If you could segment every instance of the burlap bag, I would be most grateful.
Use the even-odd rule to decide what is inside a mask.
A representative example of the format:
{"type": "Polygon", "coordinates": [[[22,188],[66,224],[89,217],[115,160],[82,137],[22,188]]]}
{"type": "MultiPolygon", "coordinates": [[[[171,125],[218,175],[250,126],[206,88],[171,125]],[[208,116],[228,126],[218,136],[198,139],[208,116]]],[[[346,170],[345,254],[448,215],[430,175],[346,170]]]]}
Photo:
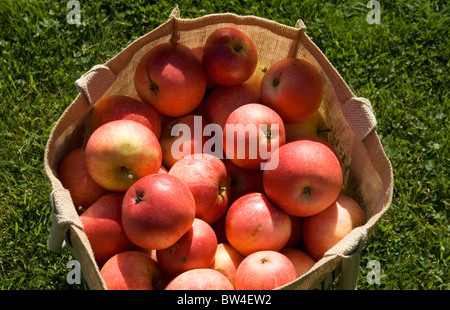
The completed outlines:
{"type": "Polygon", "coordinates": [[[376,223],[389,207],[392,199],[393,185],[393,176],[391,164],[385,154],[375,130],[376,122],[369,100],[355,96],[336,70],[305,32],[305,25],[300,19],[294,28],[269,20],[253,16],[240,16],[230,13],[208,15],[193,19],[181,19],[177,6],[166,22],[129,45],[121,52],[104,64],[95,66],[75,82],[80,93],[66,110],[52,129],[45,151],[45,171],[51,183],[52,226],[48,244],[49,248],[56,251],[68,246],[74,258],[80,262],[84,280],[90,289],[106,289],[94,259],[93,253],[69,193],[58,180],[57,169],[60,160],[69,151],[86,143],[86,122],[92,107],[101,96],[119,94],[137,97],[134,86],[130,79],[134,73],[136,65],[145,52],[160,43],[172,40],[182,43],[192,48],[203,44],[210,33],[219,27],[230,26],[237,27],[250,36],[257,47],[260,59],[264,64],[269,65],[283,58],[290,57],[304,58],[312,62],[320,71],[324,85],[324,93],[321,109],[331,130],[329,141],[337,149],[344,173],[344,184],[343,191],[358,201],[363,208],[367,219],[366,224],[353,230],[350,234],[326,253],[324,257],[306,274],[279,289],[305,289],[326,288],[340,274],[339,288],[344,289],[352,289],[356,288],[361,250],[376,223]]]}

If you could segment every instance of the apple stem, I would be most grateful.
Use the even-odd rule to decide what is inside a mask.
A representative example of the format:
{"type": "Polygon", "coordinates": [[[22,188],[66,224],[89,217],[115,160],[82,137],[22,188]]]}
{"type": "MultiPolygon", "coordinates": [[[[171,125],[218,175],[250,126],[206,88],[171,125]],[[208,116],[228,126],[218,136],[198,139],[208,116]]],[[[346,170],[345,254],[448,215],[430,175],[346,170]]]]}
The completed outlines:
{"type": "Polygon", "coordinates": [[[311,196],[312,188],[309,186],[308,186],[303,189],[303,193],[308,196],[311,196]]]}

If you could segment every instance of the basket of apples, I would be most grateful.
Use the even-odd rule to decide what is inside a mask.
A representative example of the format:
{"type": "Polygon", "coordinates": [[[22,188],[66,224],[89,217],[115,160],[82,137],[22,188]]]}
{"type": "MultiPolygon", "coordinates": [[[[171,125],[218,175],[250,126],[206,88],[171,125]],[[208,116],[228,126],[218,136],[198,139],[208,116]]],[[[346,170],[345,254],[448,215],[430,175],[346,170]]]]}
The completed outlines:
{"type": "Polygon", "coordinates": [[[300,19],[293,28],[260,17],[229,14],[213,14],[194,19],[182,19],[176,6],[167,22],[135,41],[103,65],[97,65],[75,82],[80,92],[52,129],[45,152],[45,170],[51,183],[52,228],[47,246],[58,252],[66,245],[80,265],[85,283],[92,289],[225,289],[229,290],[266,289],[303,289],[326,288],[340,274],[340,288],[356,288],[361,250],[377,221],[389,207],[392,197],[392,169],[375,131],[376,123],[369,100],[355,96],[331,64],[305,33],[305,26],[300,19]]]}

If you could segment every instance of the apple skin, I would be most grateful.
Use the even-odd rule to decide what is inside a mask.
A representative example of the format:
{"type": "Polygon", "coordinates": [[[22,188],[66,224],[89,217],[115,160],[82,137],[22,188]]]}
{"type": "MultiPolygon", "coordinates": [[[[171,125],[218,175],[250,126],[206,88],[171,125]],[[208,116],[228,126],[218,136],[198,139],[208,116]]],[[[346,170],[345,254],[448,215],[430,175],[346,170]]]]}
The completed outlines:
{"type": "Polygon", "coordinates": [[[87,168],[90,175],[97,184],[110,191],[124,192],[136,181],[146,175],[157,172],[161,166],[162,158],[161,148],[158,140],[152,131],[147,127],[137,122],[129,120],[117,120],[106,123],[93,132],[89,138],[85,149],[87,168]]]}
{"type": "Polygon", "coordinates": [[[293,281],[297,278],[297,273],[294,265],[289,258],[277,251],[258,251],[247,256],[240,264],[236,272],[235,281],[235,286],[236,290],[271,290],[293,281]]]}
{"type": "Polygon", "coordinates": [[[243,83],[253,86],[258,92],[259,95],[260,91],[260,90],[262,79],[264,76],[268,68],[269,67],[265,65],[259,62],[258,62],[257,66],[252,76],[246,81],[243,83]]]}
{"type": "Polygon", "coordinates": [[[303,59],[289,58],[285,58],[276,62],[268,68],[261,82],[260,91],[262,102],[276,111],[286,123],[296,123],[305,120],[318,110],[322,99],[323,91],[323,86],[320,74],[316,68],[309,62],[303,59]]]}
{"type": "Polygon", "coordinates": [[[290,215],[289,216],[291,220],[291,234],[289,239],[285,246],[286,247],[293,247],[297,246],[300,242],[302,238],[303,224],[304,218],[302,217],[298,217],[290,215]]]}
{"type": "Polygon", "coordinates": [[[85,156],[85,148],[77,148],[66,154],[61,160],[58,166],[58,178],[65,189],[66,188],[70,192],[74,205],[79,214],[88,208],[101,197],[109,192],[109,191],[100,186],[93,180],[88,171],[85,156]]]}
{"type": "MultiPolygon", "coordinates": [[[[198,46],[194,48],[192,48],[192,51],[199,61],[199,62],[203,64],[203,44],[202,46],[198,46]]],[[[207,89],[211,89],[216,87],[219,85],[214,81],[213,81],[206,71],[205,71],[207,83],[207,89]]]]}
{"type": "Polygon", "coordinates": [[[225,230],[228,242],[234,248],[242,255],[246,256],[257,251],[266,250],[270,250],[279,251],[285,246],[291,235],[291,221],[288,215],[274,206],[263,193],[251,193],[237,199],[230,207],[227,213],[225,223],[225,230]]]}
{"type": "Polygon", "coordinates": [[[217,250],[213,262],[210,267],[211,268],[220,272],[226,276],[234,286],[235,282],[235,277],[237,269],[239,265],[242,261],[244,257],[228,243],[219,243],[217,246],[217,250]]]}
{"type": "Polygon", "coordinates": [[[273,170],[265,170],[263,173],[263,184],[266,194],[269,198],[278,208],[291,215],[304,217],[316,214],[327,208],[337,197],[342,189],[343,179],[342,171],[339,160],[331,149],[323,143],[307,139],[297,140],[284,145],[274,152],[271,156],[276,156],[278,161],[278,167],[273,170]]]}
{"type": "Polygon", "coordinates": [[[262,163],[266,162],[268,158],[264,158],[260,155],[266,151],[269,157],[277,148],[285,144],[285,131],[284,124],[280,116],[272,109],[264,105],[256,103],[250,103],[242,106],[233,111],[227,119],[225,127],[223,131],[223,146],[226,156],[237,166],[248,169],[261,169],[262,163]],[[250,150],[251,142],[256,140],[256,150],[250,150]],[[237,148],[241,144],[245,145],[245,152],[237,148]],[[272,126],[278,126],[278,133],[276,136],[272,126]],[[246,127],[251,128],[252,126],[256,130],[245,130],[246,127]],[[228,143],[235,146],[231,149],[228,143]],[[266,130],[262,125],[266,125],[266,130]],[[256,151],[256,155],[251,153],[256,151]]]}
{"type": "Polygon", "coordinates": [[[293,263],[297,273],[297,277],[299,277],[303,275],[309,271],[315,264],[316,260],[306,252],[296,248],[292,248],[286,247],[287,248],[283,248],[280,252],[290,259],[292,263],[293,263]]]}
{"type": "Polygon", "coordinates": [[[334,246],[356,227],[363,225],[365,222],[365,216],[363,211],[359,204],[352,198],[344,194],[340,194],[335,201],[327,208],[318,214],[305,218],[303,226],[303,240],[305,247],[309,254],[317,260],[320,260],[328,250],[334,246]]]}
{"type": "Polygon", "coordinates": [[[209,139],[209,137],[203,135],[203,130],[208,123],[202,116],[201,127],[201,135],[196,135],[195,120],[196,115],[192,114],[188,114],[172,120],[165,125],[159,140],[162,152],[162,162],[165,167],[170,170],[170,168],[181,158],[177,158],[172,152],[172,146],[176,143],[182,142],[179,149],[183,156],[194,154],[196,151],[203,152],[203,148],[205,144],[209,139]],[[185,133],[181,132],[177,135],[172,136],[172,128],[178,124],[184,124],[188,126],[190,130],[190,136],[187,136],[185,133]],[[181,138],[183,140],[176,141],[181,138]]]}
{"type": "Polygon", "coordinates": [[[200,268],[187,271],[179,275],[172,280],[165,288],[165,290],[234,290],[234,288],[230,281],[221,273],[213,269],[207,268],[200,268]]]}
{"type": "Polygon", "coordinates": [[[126,119],[138,122],[148,127],[155,135],[159,139],[161,132],[161,122],[159,114],[153,107],[148,104],[130,97],[122,95],[113,95],[102,98],[96,102],[92,110],[89,122],[89,126],[91,133],[95,131],[95,129],[108,122],[115,120],[126,119]]]}
{"type": "Polygon", "coordinates": [[[100,274],[104,281],[108,290],[147,290],[162,289],[160,281],[161,272],[160,271],[158,265],[150,256],[138,251],[125,251],[115,255],[109,259],[101,269],[100,274]]]}
{"type": "Polygon", "coordinates": [[[135,246],[129,239],[123,230],[122,219],[122,203],[124,195],[117,193],[112,193],[104,195],[100,198],[82,214],[80,215],[80,219],[83,225],[83,230],[88,239],[94,254],[95,260],[100,267],[111,257],[120,252],[131,249],[135,246]]]}
{"type": "Polygon", "coordinates": [[[152,105],[159,113],[173,117],[178,117],[189,113],[195,109],[203,99],[206,89],[207,83],[205,73],[201,64],[190,48],[183,44],[171,42],[166,42],[158,45],[149,50],[141,59],[136,68],[134,79],[135,87],[138,94],[142,101],[152,105]]]}
{"type": "Polygon", "coordinates": [[[157,260],[161,269],[167,274],[173,277],[191,269],[204,268],[208,268],[214,259],[217,247],[217,239],[214,231],[209,224],[202,220],[197,218],[195,218],[191,228],[174,244],[168,248],[156,251],[157,260]]]}
{"type": "Polygon", "coordinates": [[[264,193],[263,182],[263,174],[262,170],[252,169],[246,169],[238,166],[234,164],[228,159],[224,159],[223,161],[231,180],[230,184],[231,186],[230,199],[229,203],[230,205],[240,197],[250,193],[255,192],[264,193]]]}
{"type": "Polygon", "coordinates": [[[212,155],[204,153],[199,153],[185,156],[176,162],[169,171],[169,174],[176,177],[184,182],[190,190],[195,200],[196,210],[196,217],[202,219],[211,225],[226,213],[229,205],[230,185],[230,178],[223,162],[218,158],[212,155]]]}
{"type": "Polygon", "coordinates": [[[251,85],[243,84],[233,86],[220,86],[216,88],[206,97],[204,102],[205,108],[205,116],[209,123],[219,124],[223,128],[229,115],[236,109],[244,104],[253,103],[261,103],[258,90],[251,85]]]}
{"type": "Polygon", "coordinates": [[[188,187],[179,179],[167,173],[158,173],[144,177],[132,185],[125,194],[122,211],[122,221],[125,232],[132,242],[142,248],[158,250],[170,247],[188,231],[191,227],[195,217],[195,201],[188,187]]]}
{"type": "Polygon", "coordinates": [[[237,28],[225,27],[213,31],[207,38],[204,45],[202,62],[206,72],[216,83],[229,86],[242,84],[251,77],[257,65],[258,59],[258,55],[257,50],[251,39],[243,32],[237,28]]]}

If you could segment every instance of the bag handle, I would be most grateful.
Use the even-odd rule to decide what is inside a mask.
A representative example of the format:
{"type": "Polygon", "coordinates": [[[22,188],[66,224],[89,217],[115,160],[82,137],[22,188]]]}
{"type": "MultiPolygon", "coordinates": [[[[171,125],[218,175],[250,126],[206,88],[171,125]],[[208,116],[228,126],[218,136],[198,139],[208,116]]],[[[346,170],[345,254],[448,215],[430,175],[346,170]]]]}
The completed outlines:
{"type": "Polygon", "coordinates": [[[368,99],[361,97],[352,97],[344,103],[341,107],[342,111],[348,122],[350,126],[361,142],[372,132],[374,131],[377,125],[377,121],[370,101],[368,99]]]}
{"type": "Polygon", "coordinates": [[[116,78],[116,76],[112,70],[106,65],[95,65],[78,79],[75,81],[75,85],[79,92],[85,95],[90,105],[94,105],[97,101],[108,89],[112,85],[116,78]]]}

